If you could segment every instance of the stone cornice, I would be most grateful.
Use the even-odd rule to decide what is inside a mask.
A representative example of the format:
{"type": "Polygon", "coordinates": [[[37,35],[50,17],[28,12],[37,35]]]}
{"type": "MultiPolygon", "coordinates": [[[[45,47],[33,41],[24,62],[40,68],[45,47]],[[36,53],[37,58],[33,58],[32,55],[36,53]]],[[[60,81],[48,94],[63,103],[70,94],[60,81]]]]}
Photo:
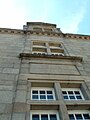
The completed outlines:
{"type": "Polygon", "coordinates": [[[20,29],[16,29],[4,28],[0,28],[0,33],[4,33],[13,34],[23,34],[24,32],[24,31],[20,29]]]}
{"type": "Polygon", "coordinates": [[[50,26],[55,28],[56,26],[56,24],[47,23],[41,22],[27,22],[27,25],[33,25],[46,26],[50,26]]]}
{"type": "Polygon", "coordinates": [[[37,31],[33,30],[29,30],[25,32],[28,34],[26,35],[32,34],[36,35],[40,35],[41,36],[42,35],[51,36],[55,37],[53,36],[58,37],[64,37],[63,34],[64,33],[60,33],[51,31],[46,32],[48,31],[37,31]]]}
{"type": "Polygon", "coordinates": [[[60,32],[48,31],[39,31],[35,30],[37,31],[33,30],[28,30],[14,29],[4,28],[0,28],[0,33],[4,33],[13,34],[17,34],[30,35],[37,35],[42,36],[42,35],[46,36],[57,37],[63,37],[61,38],[76,40],[74,39],[79,40],[77,39],[84,40],[90,40],[90,35],[87,35],[75,34],[66,33],[66,34],[60,32]]]}
{"type": "Polygon", "coordinates": [[[82,57],[72,56],[63,56],[55,55],[51,54],[53,55],[43,54],[38,54],[34,53],[36,54],[26,53],[20,53],[19,56],[19,58],[24,59],[37,58],[43,58],[52,59],[56,59],[69,60],[82,62],[83,58],[82,57]]]}
{"type": "Polygon", "coordinates": [[[68,33],[64,34],[65,39],[66,38],[73,39],[79,39],[86,40],[90,40],[90,35],[86,35],[78,34],[73,34],[68,33]]]}

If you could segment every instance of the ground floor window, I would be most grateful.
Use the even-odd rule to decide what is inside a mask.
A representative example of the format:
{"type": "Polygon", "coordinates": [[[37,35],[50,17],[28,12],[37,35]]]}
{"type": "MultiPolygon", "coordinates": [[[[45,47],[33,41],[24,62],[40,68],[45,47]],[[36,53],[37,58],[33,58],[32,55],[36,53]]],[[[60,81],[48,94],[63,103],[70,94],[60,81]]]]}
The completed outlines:
{"type": "Polygon", "coordinates": [[[72,112],[69,112],[69,116],[70,120],[90,120],[90,111],[77,111],[79,110],[75,111],[72,110],[72,112]]]}
{"type": "Polygon", "coordinates": [[[40,88],[36,87],[35,88],[33,87],[31,91],[31,99],[34,100],[55,100],[55,96],[54,89],[51,88],[47,88],[41,87],[42,88],[38,87],[40,88]]]}
{"type": "Polygon", "coordinates": [[[63,96],[65,100],[84,100],[83,94],[82,93],[80,89],[76,88],[63,88],[62,91],[63,96]]]}
{"type": "Polygon", "coordinates": [[[39,111],[41,110],[35,111],[33,110],[31,113],[31,120],[59,120],[58,113],[57,111],[43,111],[45,110],[39,111]]]}

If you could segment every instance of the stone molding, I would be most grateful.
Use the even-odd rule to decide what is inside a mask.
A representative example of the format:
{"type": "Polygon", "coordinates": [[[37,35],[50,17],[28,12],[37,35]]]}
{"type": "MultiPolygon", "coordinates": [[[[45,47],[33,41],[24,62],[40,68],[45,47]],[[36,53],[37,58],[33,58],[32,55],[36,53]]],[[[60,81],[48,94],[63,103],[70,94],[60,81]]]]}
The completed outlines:
{"type": "Polygon", "coordinates": [[[46,54],[42,54],[32,53],[34,54],[30,53],[20,53],[19,56],[19,58],[23,59],[24,57],[24,59],[35,58],[41,58],[54,59],[60,59],[69,60],[82,62],[83,60],[83,58],[82,57],[72,56],[61,56],[52,54],[50,55],[46,54]]]}

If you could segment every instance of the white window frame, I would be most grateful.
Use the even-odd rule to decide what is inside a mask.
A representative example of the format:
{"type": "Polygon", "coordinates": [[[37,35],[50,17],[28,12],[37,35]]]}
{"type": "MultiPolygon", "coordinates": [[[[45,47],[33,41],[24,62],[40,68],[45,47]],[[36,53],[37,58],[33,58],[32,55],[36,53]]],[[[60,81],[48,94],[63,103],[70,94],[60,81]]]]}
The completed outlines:
{"type": "Polygon", "coordinates": [[[50,54],[54,55],[52,54],[56,55],[59,55],[64,56],[64,53],[55,53],[51,52],[50,54]]]}
{"type": "Polygon", "coordinates": [[[31,92],[31,100],[46,100],[44,101],[56,100],[55,95],[54,88],[42,87],[32,87],[31,92]],[[45,91],[45,93],[46,99],[40,99],[40,96],[42,94],[39,94],[38,93],[39,99],[33,99],[32,96],[33,96],[32,92],[33,90],[37,90],[38,92],[39,93],[40,89],[41,90],[45,91]],[[47,95],[46,91],[49,91],[49,90],[52,91],[53,99],[47,99],[47,95]]]}
{"type": "Polygon", "coordinates": [[[37,51],[32,51],[32,54],[36,54],[34,53],[39,54],[47,54],[47,52],[43,52],[37,51]]]}
{"type": "MultiPolygon", "coordinates": [[[[80,89],[78,88],[62,88],[62,91],[66,91],[67,93],[68,99],[64,99],[67,100],[85,100],[83,95],[80,89]],[[82,98],[83,99],[77,99],[75,94],[74,91],[79,91],[82,98]],[[75,98],[76,99],[70,99],[69,96],[68,91],[73,91],[74,94],[73,94],[75,98]]],[[[63,93],[62,92],[62,94],[63,94],[63,93]]]]}
{"type": "Polygon", "coordinates": [[[57,116],[57,120],[60,120],[59,115],[57,110],[31,110],[30,115],[30,120],[32,120],[32,115],[35,114],[39,115],[40,120],[41,120],[41,115],[43,114],[48,115],[48,120],[50,120],[49,114],[50,115],[56,114],[55,115],[57,116]]]}
{"type": "Polygon", "coordinates": [[[89,114],[90,117],[90,111],[88,110],[70,110],[69,109],[68,114],[73,114],[75,119],[76,120],[77,120],[75,116],[75,114],[81,114],[83,118],[83,120],[85,120],[83,116],[83,114],[89,114]]]}

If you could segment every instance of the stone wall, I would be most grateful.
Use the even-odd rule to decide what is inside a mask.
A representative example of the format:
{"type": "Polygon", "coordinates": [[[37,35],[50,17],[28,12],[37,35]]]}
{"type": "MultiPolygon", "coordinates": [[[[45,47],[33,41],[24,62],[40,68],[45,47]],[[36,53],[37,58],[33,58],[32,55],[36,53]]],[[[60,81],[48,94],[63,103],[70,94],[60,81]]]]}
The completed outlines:
{"type": "MultiPolygon", "coordinates": [[[[57,37],[53,36],[41,35],[37,35],[31,34],[27,35],[23,33],[24,34],[19,34],[1,33],[0,36],[0,120],[29,120],[30,118],[30,109],[36,109],[36,106],[39,110],[40,109],[44,108],[42,106],[48,106],[48,107],[44,109],[50,109],[50,105],[54,110],[59,109],[62,114],[61,115],[63,120],[68,119],[66,104],[68,106],[73,104],[75,103],[67,103],[63,102],[63,98],[61,94],[61,88],[65,82],[74,87],[81,87],[82,91],[84,87],[84,94],[88,94],[86,96],[87,101],[90,97],[90,40],[74,39],[73,39],[62,37],[57,36],[57,37]],[[71,56],[75,56],[82,57],[83,61],[82,62],[74,60],[49,59],[31,58],[27,59],[23,59],[19,58],[19,54],[22,53],[31,53],[32,44],[30,42],[34,40],[58,42],[62,43],[66,53],[66,55],[71,56]],[[46,102],[40,102],[34,103],[36,102],[31,101],[31,88],[35,82],[40,85],[40,82],[42,86],[44,82],[45,83],[49,84],[45,86],[49,86],[48,85],[52,86],[52,83],[57,92],[57,96],[58,100],[50,103],[46,102]],[[41,105],[42,104],[40,108],[37,107],[41,105]],[[72,84],[75,83],[74,85],[72,84]]],[[[85,103],[81,102],[80,105],[85,104],[90,106],[88,101],[85,103]]],[[[88,107],[83,107],[83,109],[85,108],[86,109],[88,107]]]]}

